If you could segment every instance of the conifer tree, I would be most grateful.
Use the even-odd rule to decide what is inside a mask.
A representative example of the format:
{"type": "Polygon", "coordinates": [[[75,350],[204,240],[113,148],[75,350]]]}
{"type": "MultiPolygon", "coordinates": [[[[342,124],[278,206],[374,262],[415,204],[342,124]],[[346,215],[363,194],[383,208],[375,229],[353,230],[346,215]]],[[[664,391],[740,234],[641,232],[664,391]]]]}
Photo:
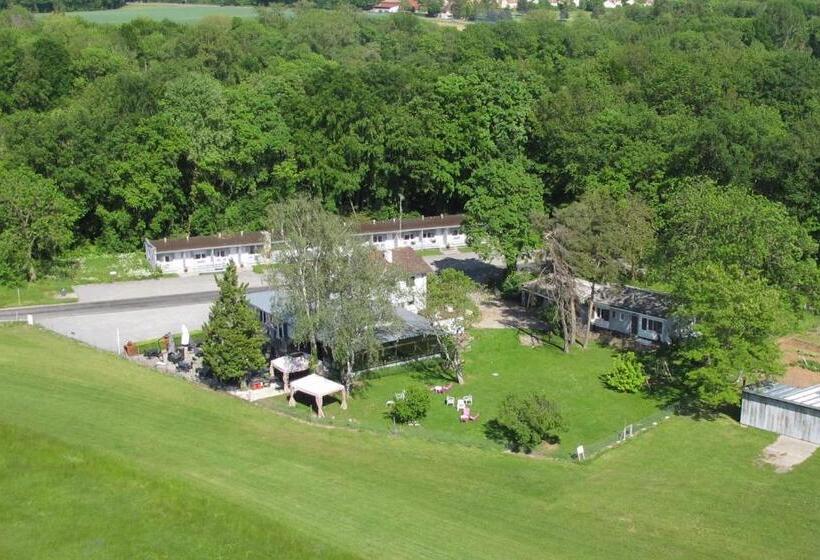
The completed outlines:
{"type": "Polygon", "coordinates": [[[252,309],[247,305],[246,296],[247,284],[239,284],[235,263],[231,261],[221,278],[217,278],[219,294],[211,309],[209,319],[204,328],[204,341],[203,345],[204,363],[220,381],[229,381],[241,379],[250,371],[257,370],[265,366],[265,358],[262,352],[264,338],[261,325],[252,309]]]}

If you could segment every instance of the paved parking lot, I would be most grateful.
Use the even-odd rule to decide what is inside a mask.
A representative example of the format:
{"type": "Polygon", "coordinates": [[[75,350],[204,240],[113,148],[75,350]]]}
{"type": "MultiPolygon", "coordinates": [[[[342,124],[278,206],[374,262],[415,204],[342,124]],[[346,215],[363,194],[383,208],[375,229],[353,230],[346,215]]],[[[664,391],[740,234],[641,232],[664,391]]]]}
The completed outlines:
{"type": "MultiPolygon", "coordinates": [[[[201,275],[173,277],[134,281],[118,282],[103,284],[90,284],[74,286],[74,291],[81,303],[96,302],[172,295],[214,291],[218,290],[213,274],[201,275]]],[[[244,270],[239,273],[240,282],[248,283],[250,288],[266,286],[264,275],[257,274],[249,270],[244,270]]]]}
{"type": "Polygon", "coordinates": [[[86,343],[97,348],[108,351],[117,351],[117,331],[119,328],[120,344],[124,344],[127,340],[142,341],[157,338],[168,332],[179,333],[183,323],[191,330],[198,330],[208,318],[210,303],[195,304],[111,313],[104,313],[63,317],[46,317],[36,322],[51,330],[86,343]]]}

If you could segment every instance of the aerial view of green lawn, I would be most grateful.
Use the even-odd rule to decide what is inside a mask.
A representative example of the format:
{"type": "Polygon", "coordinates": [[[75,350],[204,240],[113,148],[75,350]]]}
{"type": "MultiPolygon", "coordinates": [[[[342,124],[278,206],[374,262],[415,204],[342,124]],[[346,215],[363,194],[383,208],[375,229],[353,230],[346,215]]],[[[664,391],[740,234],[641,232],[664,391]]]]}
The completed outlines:
{"type": "MultiPolygon", "coordinates": [[[[471,349],[465,354],[467,375],[463,386],[456,385],[448,394],[457,398],[468,395],[473,397],[472,412],[480,415],[477,422],[461,423],[455,408],[444,404],[444,395],[434,395],[432,408],[420,426],[401,427],[402,433],[441,441],[483,446],[501,446],[489,441],[483,432],[487,421],[494,417],[501,399],[508,393],[543,390],[560,406],[567,423],[567,431],[561,434],[562,446],[549,449],[546,453],[568,457],[578,444],[589,444],[614,435],[626,425],[659,411],[663,403],[640,395],[619,393],[604,388],[598,377],[610,366],[614,351],[604,346],[593,345],[587,350],[566,354],[553,344],[531,347],[520,345],[516,329],[479,329],[473,331],[471,349]]],[[[383,432],[391,429],[391,421],[386,418],[386,403],[412,384],[421,383],[429,387],[446,384],[448,380],[434,362],[427,361],[379,371],[369,375],[363,383],[363,389],[353,392],[354,406],[342,411],[338,400],[324,407],[330,424],[350,424],[383,432]]],[[[279,410],[287,410],[286,397],[280,396],[259,403],[279,410]]],[[[310,416],[312,410],[305,401],[298,404],[295,413],[305,418],[310,416]]]]}
{"type": "Polygon", "coordinates": [[[126,23],[139,18],[162,20],[166,19],[178,23],[189,23],[196,22],[208,16],[222,16],[246,18],[257,18],[256,8],[252,6],[227,6],[165,3],[131,3],[119,9],[111,10],[78,11],[68,13],[67,15],[84,19],[91,22],[105,24],[117,24],[126,23]]]}
{"type": "MultiPolygon", "coordinates": [[[[813,457],[788,474],[778,474],[758,461],[762,448],[774,440],[774,434],[743,428],[729,418],[705,422],[677,416],[633,441],[586,464],[528,458],[489,449],[307,424],[153,371],[34,328],[16,325],[0,327],[0,532],[0,558],[464,558],[773,558],[813,558],[816,553],[820,459],[813,457]]],[[[472,361],[467,368],[468,382],[502,365],[472,361]]]]}

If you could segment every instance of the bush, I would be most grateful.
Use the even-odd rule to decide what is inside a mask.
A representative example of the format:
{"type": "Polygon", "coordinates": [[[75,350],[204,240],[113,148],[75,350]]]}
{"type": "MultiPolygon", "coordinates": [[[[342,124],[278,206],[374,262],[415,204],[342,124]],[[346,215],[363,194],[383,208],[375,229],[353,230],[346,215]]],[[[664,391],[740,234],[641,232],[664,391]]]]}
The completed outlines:
{"type": "Polygon", "coordinates": [[[627,353],[617,355],[614,360],[611,369],[602,375],[601,378],[605,385],[615,390],[622,392],[634,393],[639,391],[646,386],[648,377],[645,372],[643,365],[637,358],[635,352],[625,352],[627,353]]]}
{"type": "Polygon", "coordinates": [[[426,387],[419,385],[413,385],[405,390],[405,398],[397,400],[392,404],[388,415],[397,423],[406,423],[418,421],[425,417],[430,407],[431,401],[431,396],[429,391],[426,387]]]}
{"type": "Polygon", "coordinates": [[[501,285],[501,289],[502,295],[506,298],[514,298],[519,297],[521,285],[531,280],[535,279],[535,275],[529,272],[523,271],[516,271],[507,275],[504,279],[501,285]]]}
{"type": "Polygon", "coordinates": [[[491,438],[501,441],[514,451],[524,450],[527,454],[544,441],[555,442],[559,440],[557,433],[565,429],[566,425],[557,405],[542,393],[532,393],[521,395],[509,394],[505,396],[500,405],[498,416],[488,424],[488,434],[491,438]]]}

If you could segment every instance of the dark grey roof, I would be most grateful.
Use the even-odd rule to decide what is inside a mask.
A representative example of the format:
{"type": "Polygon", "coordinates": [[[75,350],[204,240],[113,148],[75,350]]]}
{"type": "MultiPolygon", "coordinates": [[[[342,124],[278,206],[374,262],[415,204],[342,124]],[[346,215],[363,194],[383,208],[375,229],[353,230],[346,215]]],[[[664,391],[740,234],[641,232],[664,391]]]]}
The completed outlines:
{"type": "MultiPolygon", "coordinates": [[[[425,318],[401,307],[395,306],[394,310],[398,319],[396,329],[381,328],[377,330],[377,336],[382,343],[394,342],[426,335],[433,333],[433,325],[425,318]]],[[[283,297],[272,290],[268,290],[246,294],[246,298],[250,306],[272,315],[272,301],[277,297],[283,297]]]]}
{"type": "Polygon", "coordinates": [[[666,318],[671,313],[673,301],[671,295],[629,286],[617,286],[611,285],[601,289],[599,302],[617,308],[662,318],[666,318]]]}
{"type": "Polygon", "coordinates": [[[246,298],[248,302],[252,307],[272,315],[272,303],[273,299],[282,299],[284,296],[272,290],[263,290],[265,291],[254,292],[246,294],[246,298]]]}
{"type": "MultiPolygon", "coordinates": [[[[671,295],[663,293],[630,286],[612,285],[596,285],[596,303],[604,304],[615,308],[660,318],[667,318],[672,310],[673,302],[671,295]]],[[[549,277],[542,277],[523,284],[521,289],[551,298],[553,287],[549,277]]],[[[579,301],[586,301],[590,298],[591,283],[577,277],[575,283],[576,295],[579,301]]]]}
{"type": "Polygon", "coordinates": [[[382,343],[394,342],[432,334],[434,330],[432,325],[429,320],[419,315],[400,307],[393,307],[399,320],[399,326],[396,330],[377,329],[377,336],[382,343]]]}
{"type": "Polygon", "coordinates": [[[820,384],[802,388],[795,387],[779,383],[769,382],[756,385],[744,387],[744,392],[765,397],[774,400],[791,404],[795,404],[820,411],[820,384]]]}

